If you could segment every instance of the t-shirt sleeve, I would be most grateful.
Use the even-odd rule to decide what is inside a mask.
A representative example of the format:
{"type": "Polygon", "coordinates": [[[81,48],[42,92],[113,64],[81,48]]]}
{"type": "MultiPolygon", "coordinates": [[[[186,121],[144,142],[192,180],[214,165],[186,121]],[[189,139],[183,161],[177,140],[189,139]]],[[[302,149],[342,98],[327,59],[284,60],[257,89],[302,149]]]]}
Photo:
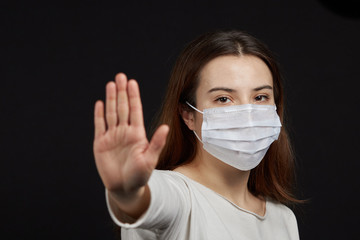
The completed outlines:
{"type": "MultiPolygon", "coordinates": [[[[171,171],[166,171],[154,170],[150,178],[148,183],[150,191],[150,205],[146,211],[139,219],[132,223],[123,222],[118,219],[110,206],[107,191],[106,192],[106,199],[108,210],[113,221],[120,227],[128,229],[138,228],[159,231],[164,230],[174,225],[179,224],[188,218],[190,211],[190,196],[188,188],[184,180],[175,174],[171,174],[171,171]]],[[[126,220],[126,218],[122,218],[123,221],[126,220]]]]}

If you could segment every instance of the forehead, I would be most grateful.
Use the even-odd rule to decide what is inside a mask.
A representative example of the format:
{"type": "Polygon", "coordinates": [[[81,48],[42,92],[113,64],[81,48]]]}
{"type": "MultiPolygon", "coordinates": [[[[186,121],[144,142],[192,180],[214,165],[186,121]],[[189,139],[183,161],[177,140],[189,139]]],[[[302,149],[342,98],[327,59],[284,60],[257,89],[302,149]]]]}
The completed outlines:
{"type": "Polygon", "coordinates": [[[273,81],[271,72],[267,65],[259,58],[255,56],[250,55],[234,56],[231,55],[227,56],[221,56],[212,60],[204,66],[200,73],[200,81],[198,90],[202,90],[206,91],[211,88],[220,86],[232,88],[238,90],[252,89],[262,85],[268,85],[273,86],[273,81]]]}

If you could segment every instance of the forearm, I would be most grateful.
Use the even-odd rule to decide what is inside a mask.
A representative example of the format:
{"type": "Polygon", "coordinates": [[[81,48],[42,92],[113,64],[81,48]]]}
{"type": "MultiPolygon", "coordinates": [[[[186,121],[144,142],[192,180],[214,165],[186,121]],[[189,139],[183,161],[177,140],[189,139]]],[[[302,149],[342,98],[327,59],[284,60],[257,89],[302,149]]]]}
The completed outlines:
{"type": "Polygon", "coordinates": [[[141,188],[136,192],[132,194],[121,194],[114,192],[108,190],[107,192],[108,196],[109,204],[115,215],[121,222],[125,222],[130,223],[134,222],[148,209],[150,202],[150,191],[148,185],[141,188]]]}
{"type": "Polygon", "coordinates": [[[138,228],[150,230],[159,229],[165,229],[173,223],[178,223],[180,220],[187,221],[191,206],[190,202],[190,197],[188,188],[184,181],[177,177],[175,177],[168,171],[162,171],[154,170],[152,175],[147,184],[143,196],[148,196],[141,199],[148,204],[139,204],[144,207],[143,210],[132,216],[135,218],[130,217],[129,210],[133,208],[130,205],[126,206],[118,206],[115,199],[110,200],[108,193],[107,195],[107,204],[111,218],[117,225],[125,229],[138,228]],[[123,211],[127,209],[127,214],[123,211]]]}

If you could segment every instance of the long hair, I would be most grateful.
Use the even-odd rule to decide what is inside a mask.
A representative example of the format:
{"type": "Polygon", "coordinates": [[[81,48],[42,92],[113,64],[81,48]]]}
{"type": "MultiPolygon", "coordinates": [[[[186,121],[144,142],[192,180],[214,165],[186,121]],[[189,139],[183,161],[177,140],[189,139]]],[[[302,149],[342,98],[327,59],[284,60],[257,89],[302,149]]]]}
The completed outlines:
{"type": "Polygon", "coordinates": [[[264,158],[258,166],[251,171],[248,183],[249,190],[256,196],[269,197],[282,203],[289,205],[299,201],[293,196],[294,170],[294,160],[290,143],[286,129],[286,122],[284,119],[284,106],[283,81],[278,65],[273,55],[270,51],[264,44],[254,37],[244,32],[232,30],[233,31],[219,31],[203,34],[193,41],[189,43],[181,53],[176,62],[172,71],[164,101],[154,129],[161,124],[167,124],[170,128],[166,144],[159,158],[157,169],[168,170],[172,170],[178,166],[192,161],[196,154],[198,146],[194,135],[185,124],[180,114],[182,110],[193,111],[184,103],[187,101],[196,107],[195,92],[199,83],[199,76],[202,69],[208,62],[217,57],[227,55],[241,56],[246,55],[251,55],[260,58],[269,68],[272,74],[273,82],[275,103],[277,107],[277,111],[282,123],[282,128],[278,140],[273,142],[264,158]]]}

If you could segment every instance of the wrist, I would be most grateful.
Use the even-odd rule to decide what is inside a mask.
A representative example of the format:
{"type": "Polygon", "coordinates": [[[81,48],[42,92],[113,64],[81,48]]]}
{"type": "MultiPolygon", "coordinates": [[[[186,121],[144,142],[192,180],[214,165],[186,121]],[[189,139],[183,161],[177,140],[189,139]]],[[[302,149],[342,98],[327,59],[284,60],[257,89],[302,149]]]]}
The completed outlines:
{"type": "Polygon", "coordinates": [[[139,218],[147,209],[150,204],[150,191],[148,185],[141,187],[135,191],[127,192],[126,193],[117,191],[112,191],[108,190],[108,195],[110,204],[114,210],[116,209],[121,212],[126,214],[131,217],[135,219],[139,218]]]}

